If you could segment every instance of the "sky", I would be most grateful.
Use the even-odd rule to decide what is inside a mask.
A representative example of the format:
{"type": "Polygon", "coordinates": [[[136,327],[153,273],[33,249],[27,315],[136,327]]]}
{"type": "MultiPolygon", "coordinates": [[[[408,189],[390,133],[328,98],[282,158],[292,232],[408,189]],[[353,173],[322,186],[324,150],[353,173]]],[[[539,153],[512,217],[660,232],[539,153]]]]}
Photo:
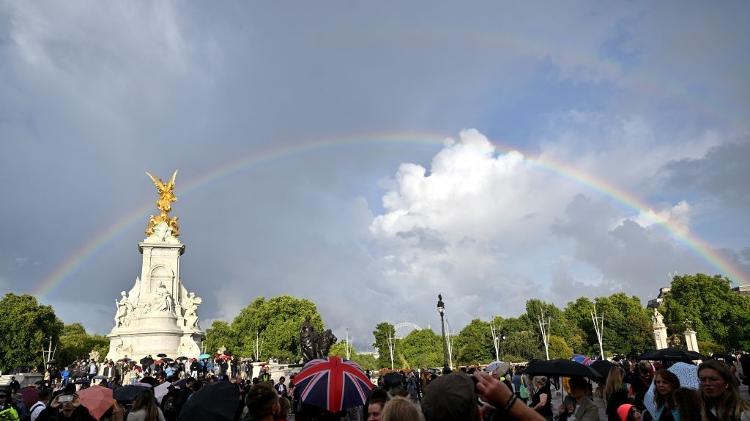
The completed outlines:
{"type": "Polygon", "coordinates": [[[70,2],[0,2],[0,293],[27,293],[52,306],[65,323],[80,321],[92,333],[109,333],[119,291],[130,289],[141,269],[138,245],[157,196],[145,170],[164,178],[179,168],[172,214],[178,216],[186,251],[181,260],[182,282],[204,300],[198,312],[204,329],[215,320],[230,320],[257,296],[293,295],[315,301],[326,324],[340,339],[348,333],[357,349],[371,349],[374,325],[382,321],[438,327],[437,293],[443,293],[450,330],[458,330],[472,319],[519,315],[528,299],[537,298],[563,305],[574,298],[624,292],[648,301],[676,274],[703,272],[727,276],[737,285],[750,282],[750,34],[750,5],[746,2],[407,2],[328,1],[294,5],[283,2],[70,2]]]}

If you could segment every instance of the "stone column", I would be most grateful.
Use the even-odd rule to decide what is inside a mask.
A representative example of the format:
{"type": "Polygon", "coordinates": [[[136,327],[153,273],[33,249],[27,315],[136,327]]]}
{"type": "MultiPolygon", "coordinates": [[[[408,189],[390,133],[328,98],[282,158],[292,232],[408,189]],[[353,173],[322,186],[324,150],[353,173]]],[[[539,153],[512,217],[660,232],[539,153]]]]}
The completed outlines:
{"type": "Polygon", "coordinates": [[[696,332],[691,327],[687,327],[684,333],[685,341],[686,346],[689,351],[699,352],[698,344],[696,336],[696,332]]]}

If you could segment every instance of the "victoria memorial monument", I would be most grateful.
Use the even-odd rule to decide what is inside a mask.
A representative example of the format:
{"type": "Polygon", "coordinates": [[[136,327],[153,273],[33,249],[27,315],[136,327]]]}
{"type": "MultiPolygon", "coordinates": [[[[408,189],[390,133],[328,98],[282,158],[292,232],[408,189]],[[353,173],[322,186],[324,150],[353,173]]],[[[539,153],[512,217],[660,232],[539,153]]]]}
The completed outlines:
{"type": "Polygon", "coordinates": [[[127,358],[138,359],[148,355],[166,354],[173,358],[180,356],[197,358],[201,352],[200,348],[204,335],[198,323],[198,308],[202,301],[195,293],[188,291],[182,283],[180,271],[180,259],[186,247],[179,239],[178,218],[170,216],[171,205],[176,199],[174,188],[177,170],[167,183],[147,173],[158,190],[159,197],[156,203],[160,212],[158,216],[151,215],[146,231],[147,237],[137,245],[142,257],[141,275],[136,278],[134,286],[128,291],[122,291],[120,298],[115,300],[116,310],[113,330],[107,335],[110,340],[110,347],[106,358],[116,360],[127,358]]]}

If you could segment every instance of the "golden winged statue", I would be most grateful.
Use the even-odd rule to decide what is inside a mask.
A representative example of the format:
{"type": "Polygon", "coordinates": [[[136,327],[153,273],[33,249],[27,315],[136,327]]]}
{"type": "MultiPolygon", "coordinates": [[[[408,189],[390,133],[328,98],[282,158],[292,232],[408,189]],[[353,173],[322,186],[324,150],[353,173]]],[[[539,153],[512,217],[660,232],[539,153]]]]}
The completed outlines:
{"type": "Polygon", "coordinates": [[[159,194],[159,198],[156,202],[157,208],[161,211],[158,216],[150,215],[149,223],[145,232],[147,236],[151,236],[154,232],[155,228],[159,223],[164,222],[171,228],[172,234],[175,238],[179,236],[179,226],[177,222],[178,217],[170,217],[169,213],[171,210],[171,203],[176,201],[177,199],[174,193],[174,188],[176,176],[178,171],[176,169],[166,185],[160,178],[154,176],[148,172],[145,172],[153,182],[156,187],[159,194]]]}

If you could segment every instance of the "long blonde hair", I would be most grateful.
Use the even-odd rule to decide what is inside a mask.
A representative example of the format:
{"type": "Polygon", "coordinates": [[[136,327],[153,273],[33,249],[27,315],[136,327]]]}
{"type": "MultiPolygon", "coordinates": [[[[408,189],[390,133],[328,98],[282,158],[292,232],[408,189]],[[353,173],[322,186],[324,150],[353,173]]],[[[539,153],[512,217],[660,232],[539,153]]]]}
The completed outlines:
{"type": "Polygon", "coordinates": [[[623,378],[621,369],[617,366],[613,366],[608,373],[605,387],[603,391],[603,399],[606,403],[611,395],[622,389],[623,385],[623,378]]]}
{"type": "Polygon", "coordinates": [[[423,421],[424,417],[415,404],[403,397],[397,396],[388,401],[384,407],[381,416],[381,421],[423,421]]]}

